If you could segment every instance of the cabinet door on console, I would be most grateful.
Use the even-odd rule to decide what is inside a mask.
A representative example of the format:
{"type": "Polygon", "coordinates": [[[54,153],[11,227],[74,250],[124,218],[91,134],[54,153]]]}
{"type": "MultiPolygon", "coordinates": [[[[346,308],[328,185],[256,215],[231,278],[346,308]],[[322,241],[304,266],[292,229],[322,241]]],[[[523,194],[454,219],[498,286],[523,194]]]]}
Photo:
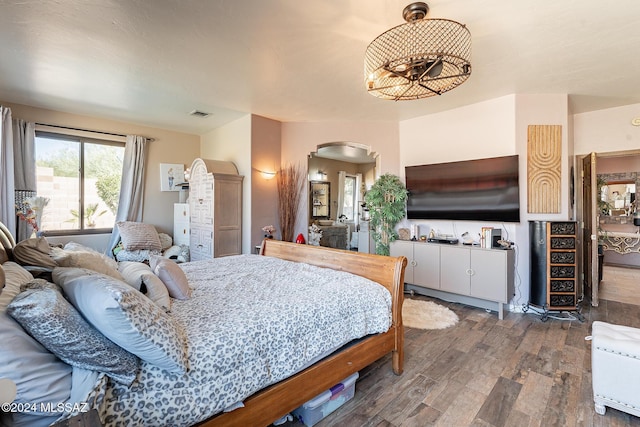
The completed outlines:
{"type": "Polygon", "coordinates": [[[483,299],[507,303],[507,276],[505,272],[508,270],[507,265],[507,252],[498,250],[471,250],[471,267],[472,271],[471,280],[471,295],[483,299]]]}
{"type": "Polygon", "coordinates": [[[414,259],[416,264],[414,267],[413,275],[414,282],[411,283],[419,286],[423,286],[434,289],[440,289],[440,247],[434,244],[417,243],[413,245],[414,251],[414,259]]]}
{"type": "Polygon", "coordinates": [[[390,246],[390,256],[394,257],[403,256],[407,258],[407,266],[405,269],[405,273],[404,277],[405,283],[415,284],[414,277],[414,267],[416,264],[413,253],[414,242],[401,240],[397,240],[392,242],[390,246]]]}
{"type": "Polygon", "coordinates": [[[463,247],[445,246],[441,246],[441,278],[440,283],[442,291],[450,292],[462,295],[470,295],[470,280],[471,270],[469,249],[463,247]]]}

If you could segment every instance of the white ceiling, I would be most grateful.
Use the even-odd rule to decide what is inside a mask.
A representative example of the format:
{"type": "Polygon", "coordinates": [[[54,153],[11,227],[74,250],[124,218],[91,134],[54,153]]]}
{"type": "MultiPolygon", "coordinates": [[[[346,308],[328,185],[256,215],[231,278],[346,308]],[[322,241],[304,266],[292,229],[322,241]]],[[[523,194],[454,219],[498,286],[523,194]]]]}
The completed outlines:
{"type": "Polygon", "coordinates": [[[569,93],[571,109],[577,113],[640,102],[640,1],[550,0],[435,0],[429,3],[430,17],[454,19],[467,25],[472,35],[472,75],[465,84],[439,97],[397,102],[378,99],[366,93],[363,81],[363,58],[366,47],[377,35],[403,22],[402,11],[410,0],[334,0],[312,1],[290,0],[1,0],[0,5],[0,101],[9,102],[187,132],[201,134],[250,112],[284,122],[379,120],[403,120],[515,93],[569,93]],[[214,113],[206,119],[188,115],[194,109],[214,113]]]}

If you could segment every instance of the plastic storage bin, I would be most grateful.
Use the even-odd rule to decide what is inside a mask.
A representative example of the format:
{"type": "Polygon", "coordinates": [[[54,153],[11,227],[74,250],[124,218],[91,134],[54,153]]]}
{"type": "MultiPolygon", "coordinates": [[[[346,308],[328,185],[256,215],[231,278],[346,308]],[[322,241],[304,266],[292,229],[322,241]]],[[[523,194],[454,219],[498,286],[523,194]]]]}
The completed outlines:
{"type": "Polygon", "coordinates": [[[355,382],[359,376],[358,371],[338,384],[307,402],[292,412],[295,417],[308,427],[311,427],[341,406],[346,402],[353,398],[355,391],[355,382]]]}

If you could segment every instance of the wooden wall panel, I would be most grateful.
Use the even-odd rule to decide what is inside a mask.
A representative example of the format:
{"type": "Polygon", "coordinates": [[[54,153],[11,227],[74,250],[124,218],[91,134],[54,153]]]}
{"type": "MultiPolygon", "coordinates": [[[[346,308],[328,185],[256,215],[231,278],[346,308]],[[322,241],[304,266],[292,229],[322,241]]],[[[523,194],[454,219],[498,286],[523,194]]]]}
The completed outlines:
{"type": "Polygon", "coordinates": [[[528,201],[528,213],[561,213],[561,181],[562,125],[528,125],[527,163],[528,201]]]}

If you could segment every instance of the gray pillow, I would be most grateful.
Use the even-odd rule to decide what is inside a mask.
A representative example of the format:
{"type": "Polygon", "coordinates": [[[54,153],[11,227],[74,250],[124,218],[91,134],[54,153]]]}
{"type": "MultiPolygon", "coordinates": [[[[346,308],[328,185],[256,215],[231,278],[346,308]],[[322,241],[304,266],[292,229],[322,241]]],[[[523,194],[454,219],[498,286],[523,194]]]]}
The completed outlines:
{"type": "MultiPolygon", "coordinates": [[[[20,325],[6,313],[6,307],[19,292],[21,285],[33,280],[33,276],[16,263],[7,262],[3,265],[6,275],[6,286],[0,296],[0,377],[12,380],[16,385],[17,393],[14,403],[54,402],[69,402],[72,380],[72,368],[46,349],[32,337],[28,335],[20,325]]],[[[25,412],[20,413],[2,414],[2,421],[5,421],[5,416],[10,416],[10,425],[21,426],[47,426],[60,417],[60,412],[42,413],[36,414],[25,412]]]]}
{"type": "Polygon", "coordinates": [[[168,371],[185,373],[188,369],[186,338],[179,324],[159,307],[134,288],[119,280],[86,269],[57,267],[52,274],[54,282],[61,286],[72,304],[85,318],[90,323],[104,335],[116,344],[145,361],[168,371]]]}
{"type": "Polygon", "coordinates": [[[36,282],[36,287],[32,287],[17,295],[7,307],[7,313],[12,317],[33,337],[46,348],[66,363],[81,368],[105,373],[116,381],[129,385],[135,379],[138,368],[138,361],[137,357],[121,348],[109,340],[87,322],[63,296],[56,288],[47,286],[36,282]]]}

